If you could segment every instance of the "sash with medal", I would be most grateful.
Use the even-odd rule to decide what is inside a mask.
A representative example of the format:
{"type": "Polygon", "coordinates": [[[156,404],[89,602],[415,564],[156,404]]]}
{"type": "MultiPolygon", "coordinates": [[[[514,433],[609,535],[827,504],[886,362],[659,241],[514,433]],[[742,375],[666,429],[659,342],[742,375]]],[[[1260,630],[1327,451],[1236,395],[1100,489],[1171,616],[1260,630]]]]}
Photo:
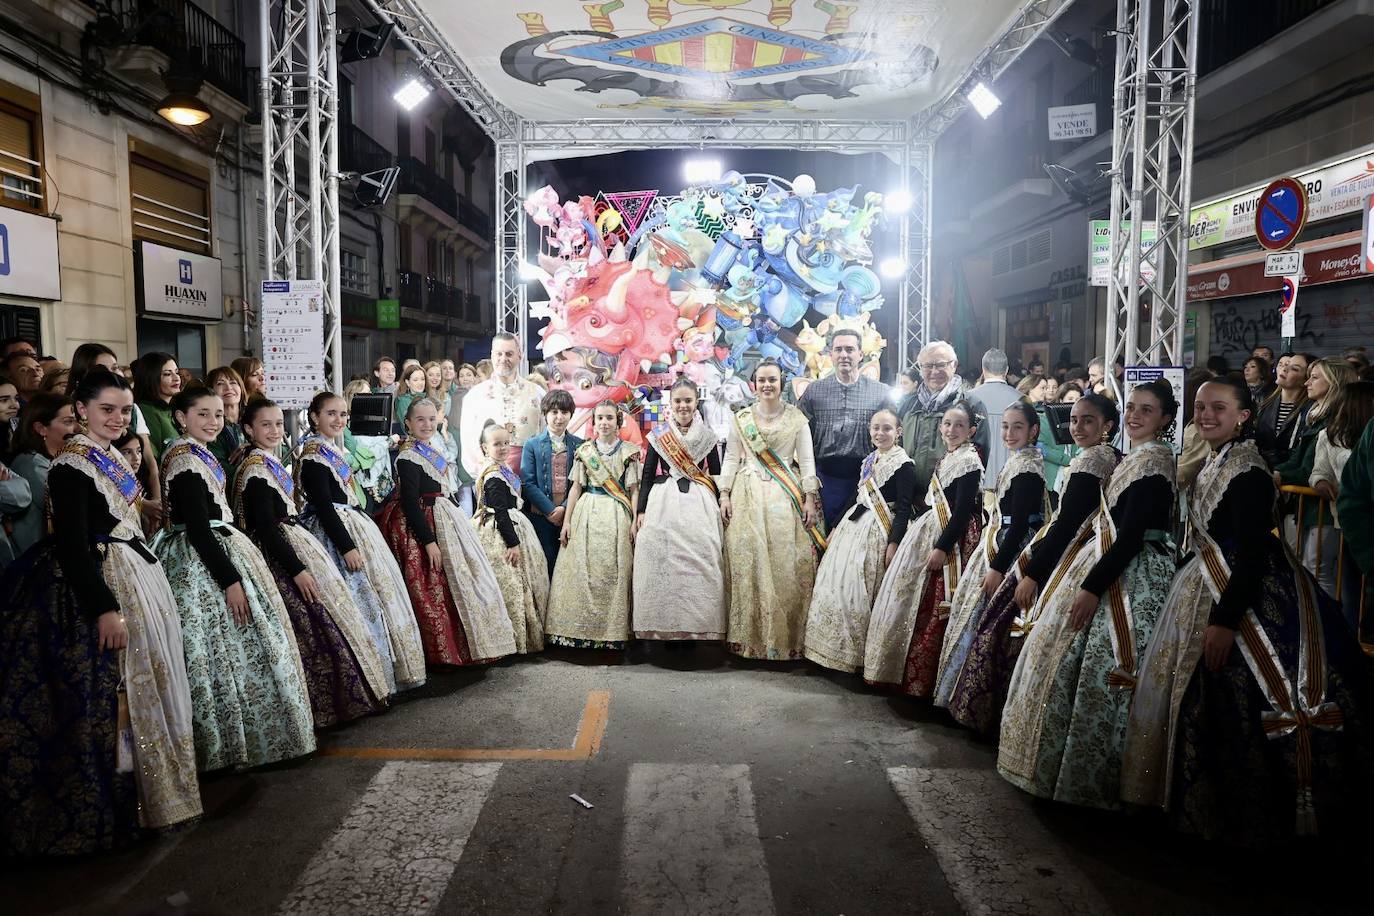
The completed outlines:
{"type": "Polygon", "coordinates": [[[685,444],[672,428],[671,423],[664,423],[651,432],[649,438],[661,455],[674,465],[685,477],[707,488],[712,495],[718,497],[718,489],[713,479],[703,471],[693,459],[685,444]]]}
{"type": "Polygon", "coordinates": [[[875,482],[874,475],[878,454],[875,450],[867,456],[862,464],[860,485],[864,490],[869,499],[870,506],[882,525],[885,535],[890,535],[893,521],[891,513],[879,487],[875,482]]]}
{"type": "MultiPolygon", "coordinates": [[[[792,470],[767,444],[755,420],[751,408],[745,408],[736,415],[735,422],[741,438],[769,474],[785,491],[799,517],[804,517],[804,493],[792,470]]],[[[813,525],[805,529],[817,550],[823,552],[827,546],[827,541],[820,525],[813,525]]]]}
{"type": "Polygon", "coordinates": [[[402,448],[408,448],[421,456],[442,475],[447,472],[447,460],[441,452],[428,444],[417,439],[412,438],[403,443],[402,448]]]}
{"type": "Polygon", "coordinates": [[[613,474],[598,450],[595,440],[588,440],[576,451],[576,458],[581,461],[586,469],[589,483],[601,489],[624,509],[633,521],[635,510],[626,491],[621,484],[619,479],[613,474]]]}
{"type": "MultiPolygon", "coordinates": [[[[949,616],[950,600],[957,588],[962,569],[962,561],[957,543],[948,553],[946,561],[943,567],[945,579],[944,598],[937,606],[937,616],[943,619],[949,616]]],[[[939,478],[938,469],[933,471],[928,492],[928,501],[936,515],[938,530],[942,531],[948,526],[952,513],[939,478]]]]}
{"type": "Polygon", "coordinates": [[[304,494],[299,485],[299,477],[307,461],[313,459],[322,459],[323,463],[332,471],[345,494],[345,500],[348,501],[348,494],[353,493],[353,473],[346,456],[319,437],[310,437],[302,447],[300,459],[296,464],[294,480],[297,485],[298,498],[303,504],[304,494]]]}
{"type": "Polygon", "coordinates": [[[60,453],[76,455],[85,459],[106,479],[111,482],[127,504],[132,508],[141,494],[140,485],[128,466],[105,451],[94,445],[88,445],[83,442],[71,442],[64,446],[60,453]]]}

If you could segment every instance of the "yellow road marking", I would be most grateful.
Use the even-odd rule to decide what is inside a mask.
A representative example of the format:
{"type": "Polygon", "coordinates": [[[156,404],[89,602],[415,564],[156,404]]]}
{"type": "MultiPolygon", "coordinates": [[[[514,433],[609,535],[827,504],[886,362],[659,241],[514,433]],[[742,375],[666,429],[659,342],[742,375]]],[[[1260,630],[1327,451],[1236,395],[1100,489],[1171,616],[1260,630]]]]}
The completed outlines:
{"type": "Polygon", "coordinates": [[[392,748],[340,747],[322,748],[318,753],[322,756],[332,756],[379,760],[537,760],[570,761],[591,759],[598,754],[607,724],[610,696],[610,691],[591,691],[588,696],[573,745],[569,748],[537,749],[463,748],[392,748]]]}

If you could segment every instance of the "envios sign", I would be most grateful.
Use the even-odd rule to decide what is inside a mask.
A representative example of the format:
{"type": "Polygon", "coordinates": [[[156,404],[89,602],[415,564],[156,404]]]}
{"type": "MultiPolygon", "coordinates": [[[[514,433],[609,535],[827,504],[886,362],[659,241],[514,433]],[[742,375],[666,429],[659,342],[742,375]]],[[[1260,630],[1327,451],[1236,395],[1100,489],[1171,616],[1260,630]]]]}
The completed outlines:
{"type": "Polygon", "coordinates": [[[140,240],[135,246],[135,258],[139,310],[146,315],[202,321],[219,321],[223,316],[221,259],[188,252],[140,240]]]}

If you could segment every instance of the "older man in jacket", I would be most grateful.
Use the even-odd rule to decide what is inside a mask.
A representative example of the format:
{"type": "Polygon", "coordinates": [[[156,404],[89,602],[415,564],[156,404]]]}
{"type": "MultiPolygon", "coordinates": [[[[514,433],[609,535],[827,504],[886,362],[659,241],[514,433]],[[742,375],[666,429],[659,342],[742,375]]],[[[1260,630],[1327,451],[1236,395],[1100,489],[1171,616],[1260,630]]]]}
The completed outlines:
{"type": "MultiPolygon", "coordinates": [[[[897,412],[902,428],[902,444],[916,466],[916,500],[923,500],[932,475],[946,448],[940,434],[940,422],[947,408],[964,399],[979,413],[986,414],[986,408],[964,389],[963,379],[958,375],[958,359],[952,345],[937,339],[925,345],[918,354],[917,367],[921,375],[921,383],[902,400],[897,412]]],[[[981,422],[973,441],[983,454],[987,454],[987,422],[981,422]]]]}

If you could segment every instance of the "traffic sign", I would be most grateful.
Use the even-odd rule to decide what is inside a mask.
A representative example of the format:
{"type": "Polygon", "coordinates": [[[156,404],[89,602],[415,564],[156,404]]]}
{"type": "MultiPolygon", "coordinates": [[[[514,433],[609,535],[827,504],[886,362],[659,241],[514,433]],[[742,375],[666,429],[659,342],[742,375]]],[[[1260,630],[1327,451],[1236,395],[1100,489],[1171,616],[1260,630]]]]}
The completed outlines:
{"type": "Polygon", "coordinates": [[[1296,335],[1296,303],[1301,279],[1296,275],[1283,277],[1282,302],[1280,308],[1281,338],[1286,342],[1291,341],[1296,335]]]}
{"type": "Polygon", "coordinates": [[[1291,178],[1279,178],[1266,187],[1256,204],[1255,233],[1260,245],[1269,251],[1280,251],[1287,248],[1295,242],[1303,227],[1307,213],[1306,191],[1302,184],[1291,178]]]}
{"type": "Polygon", "coordinates": [[[1265,277],[1279,277],[1301,273],[1303,253],[1300,249],[1280,252],[1275,252],[1267,255],[1265,261],[1265,277]]]}

